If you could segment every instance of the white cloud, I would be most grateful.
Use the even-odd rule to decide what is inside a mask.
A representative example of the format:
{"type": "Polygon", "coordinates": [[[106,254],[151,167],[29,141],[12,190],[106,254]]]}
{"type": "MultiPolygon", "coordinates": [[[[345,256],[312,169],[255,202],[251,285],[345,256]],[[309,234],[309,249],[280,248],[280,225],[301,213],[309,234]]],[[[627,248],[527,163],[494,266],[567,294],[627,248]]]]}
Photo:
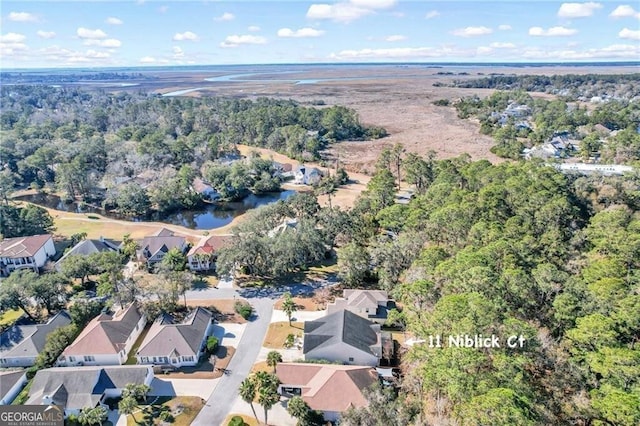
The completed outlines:
{"type": "Polygon", "coordinates": [[[123,23],[124,22],[120,19],[116,17],[108,17],[104,22],[110,25],[122,25],[123,23]]]}
{"type": "Polygon", "coordinates": [[[235,19],[235,15],[232,15],[234,14],[228,12],[224,12],[222,15],[214,18],[215,21],[231,21],[235,19]]]}
{"type": "Polygon", "coordinates": [[[20,34],[11,32],[4,35],[0,35],[0,42],[3,43],[21,43],[25,41],[27,37],[22,34],[20,34]]]}
{"type": "Polygon", "coordinates": [[[38,30],[36,34],[37,34],[38,37],[45,39],[51,39],[55,37],[56,35],[56,33],[52,31],[48,31],[38,30]]]}
{"type": "Polygon", "coordinates": [[[431,19],[440,16],[440,13],[436,10],[432,10],[425,15],[425,19],[431,19]]]}
{"type": "Polygon", "coordinates": [[[557,14],[559,17],[568,18],[575,18],[588,17],[593,15],[594,11],[603,7],[602,4],[594,2],[588,2],[586,3],[563,3],[560,7],[557,14]]]}
{"type": "Polygon", "coordinates": [[[220,47],[227,48],[237,47],[241,45],[258,45],[267,44],[267,39],[261,36],[247,35],[231,35],[226,37],[224,41],[220,43],[220,47]]]}
{"type": "Polygon", "coordinates": [[[640,40],[640,30],[631,30],[627,28],[625,28],[619,32],[618,36],[621,38],[625,39],[640,40]]]}
{"type": "Polygon", "coordinates": [[[511,25],[505,24],[503,24],[498,26],[498,29],[504,31],[510,30],[512,29],[511,25]]]}
{"type": "Polygon", "coordinates": [[[350,3],[358,7],[361,7],[367,9],[386,9],[394,6],[397,2],[397,0],[350,0],[350,3]]]}
{"type": "Polygon", "coordinates": [[[619,18],[632,17],[640,19],[640,12],[638,12],[632,7],[628,5],[621,5],[614,9],[609,16],[615,18],[619,18]]]}
{"type": "Polygon", "coordinates": [[[261,30],[262,29],[258,26],[252,25],[247,28],[248,31],[253,32],[257,32],[261,30]]]}
{"type": "Polygon", "coordinates": [[[8,33],[4,35],[0,35],[0,53],[4,56],[11,56],[20,52],[28,50],[28,46],[23,42],[26,40],[26,36],[16,33],[8,33]]]}
{"type": "Polygon", "coordinates": [[[490,47],[492,48],[503,49],[501,48],[507,49],[511,49],[516,47],[516,45],[512,43],[508,42],[492,42],[494,43],[490,43],[490,47]]]}
{"type": "Polygon", "coordinates": [[[139,62],[142,63],[155,63],[156,61],[157,60],[153,57],[149,56],[145,56],[145,57],[140,58],[139,62]]]}
{"type": "Polygon", "coordinates": [[[77,34],[79,38],[86,39],[102,39],[107,37],[107,34],[103,31],[99,29],[91,30],[93,29],[88,29],[83,27],[79,27],[77,30],[77,34]]]}
{"type": "Polygon", "coordinates": [[[306,27],[294,31],[289,28],[282,28],[277,31],[277,36],[285,38],[305,38],[318,37],[323,35],[325,31],[313,29],[313,28],[306,27]]]}
{"type": "Polygon", "coordinates": [[[176,33],[173,37],[173,41],[195,41],[199,40],[199,39],[198,35],[190,31],[185,31],[187,32],[180,33],[176,33]]]}
{"type": "Polygon", "coordinates": [[[9,21],[20,22],[37,22],[38,18],[34,15],[30,13],[26,12],[10,12],[8,16],[9,21]]]}
{"type": "Polygon", "coordinates": [[[87,39],[83,44],[87,46],[97,46],[111,48],[118,48],[122,45],[121,41],[116,39],[111,38],[109,39],[100,40],[96,39],[87,39]]]}
{"type": "Polygon", "coordinates": [[[556,26],[550,28],[546,30],[541,27],[533,27],[529,28],[528,34],[531,36],[544,36],[548,37],[569,36],[576,34],[578,31],[575,29],[571,29],[560,26],[556,26]]]}
{"type": "Polygon", "coordinates": [[[169,6],[163,5],[158,8],[158,12],[161,14],[167,14],[165,13],[169,10],[169,6]]]}
{"type": "Polygon", "coordinates": [[[182,48],[178,46],[175,46],[172,48],[174,60],[175,59],[183,58],[184,56],[184,52],[182,48]]]}
{"type": "Polygon", "coordinates": [[[350,3],[337,3],[332,5],[326,4],[311,4],[307,12],[306,17],[310,19],[329,19],[334,21],[347,23],[353,21],[370,14],[374,12],[371,9],[363,8],[350,3]]]}
{"type": "Polygon", "coordinates": [[[463,37],[469,37],[485,35],[491,34],[493,31],[492,29],[484,26],[476,27],[471,26],[469,27],[453,30],[452,33],[453,35],[463,37]]]}
{"type": "Polygon", "coordinates": [[[37,56],[46,58],[49,63],[75,64],[80,63],[91,63],[100,62],[104,64],[112,64],[113,62],[110,52],[98,51],[91,49],[83,52],[79,51],[71,50],[54,45],[41,49],[36,52],[37,56]]]}
{"type": "Polygon", "coordinates": [[[493,48],[484,46],[481,46],[476,49],[476,54],[479,55],[486,55],[492,53],[493,53],[493,48]]]}
{"type": "Polygon", "coordinates": [[[390,42],[396,42],[406,40],[406,36],[402,35],[392,35],[385,37],[385,41],[390,42]]]}

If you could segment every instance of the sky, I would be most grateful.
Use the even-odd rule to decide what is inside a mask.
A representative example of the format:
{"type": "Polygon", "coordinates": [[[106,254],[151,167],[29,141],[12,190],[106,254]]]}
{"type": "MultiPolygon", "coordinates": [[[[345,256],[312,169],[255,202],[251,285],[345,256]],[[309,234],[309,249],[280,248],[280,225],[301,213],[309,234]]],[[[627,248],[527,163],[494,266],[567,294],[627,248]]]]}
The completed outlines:
{"type": "Polygon", "coordinates": [[[3,0],[0,6],[0,68],[104,67],[186,65],[368,62],[587,62],[640,60],[640,2],[633,0],[567,3],[546,0],[528,1],[494,1],[328,0],[310,1],[298,0],[210,1],[110,0],[45,1],[3,0]]]}

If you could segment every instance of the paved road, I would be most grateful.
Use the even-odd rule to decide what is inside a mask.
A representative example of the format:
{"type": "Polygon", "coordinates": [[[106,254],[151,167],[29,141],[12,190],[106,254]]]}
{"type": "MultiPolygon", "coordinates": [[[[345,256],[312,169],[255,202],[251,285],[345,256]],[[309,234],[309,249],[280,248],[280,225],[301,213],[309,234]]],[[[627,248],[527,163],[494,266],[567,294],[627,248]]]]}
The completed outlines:
{"type": "Polygon", "coordinates": [[[257,298],[251,300],[256,316],[254,320],[248,323],[241,340],[232,359],[227,368],[230,374],[222,376],[207,402],[205,406],[194,420],[192,425],[203,426],[222,425],[224,420],[237,397],[240,384],[249,374],[259,352],[272,315],[274,299],[266,298],[257,298]]]}
{"type": "Polygon", "coordinates": [[[316,288],[333,284],[331,281],[311,284],[293,284],[284,288],[248,289],[241,289],[237,291],[230,288],[221,288],[194,290],[187,292],[188,300],[227,299],[232,299],[236,297],[246,298],[254,307],[255,317],[247,325],[234,355],[227,368],[230,374],[222,376],[210,396],[205,405],[191,425],[202,426],[222,425],[238,396],[238,390],[242,381],[248,376],[258,356],[272,316],[275,301],[280,298],[285,291],[289,291],[294,295],[311,294],[316,288]]]}

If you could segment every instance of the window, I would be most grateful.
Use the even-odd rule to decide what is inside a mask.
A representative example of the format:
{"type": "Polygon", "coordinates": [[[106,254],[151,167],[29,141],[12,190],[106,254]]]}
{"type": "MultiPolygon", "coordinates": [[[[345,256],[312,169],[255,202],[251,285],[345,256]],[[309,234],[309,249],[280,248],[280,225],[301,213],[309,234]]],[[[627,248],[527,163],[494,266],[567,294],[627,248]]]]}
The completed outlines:
{"type": "Polygon", "coordinates": [[[350,357],[348,358],[349,362],[353,362],[354,360],[354,358],[352,357],[350,357]]]}
{"type": "Polygon", "coordinates": [[[183,356],[182,358],[184,362],[193,362],[194,358],[193,356],[183,356]]]}
{"type": "MultiPolygon", "coordinates": [[[[70,356],[69,358],[69,362],[73,362],[71,363],[75,362],[75,358],[74,356],[70,356]]],[[[64,362],[64,358],[63,356],[63,360],[64,362]]]]}
{"type": "Polygon", "coordinates": [[[93,362],[95,361],[95,357],[93,356],[84,356],[84,361],[87,362],[93,362]]]}

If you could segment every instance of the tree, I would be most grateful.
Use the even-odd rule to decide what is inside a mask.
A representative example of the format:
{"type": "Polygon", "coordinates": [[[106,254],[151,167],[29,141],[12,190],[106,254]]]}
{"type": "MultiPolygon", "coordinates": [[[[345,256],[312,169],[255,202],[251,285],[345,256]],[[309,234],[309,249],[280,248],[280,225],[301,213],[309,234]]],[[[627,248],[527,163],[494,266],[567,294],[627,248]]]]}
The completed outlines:
{"type": "Polygon", "coordinates": [[[278,384],[276,380],[275,386],[271,384],[265,385],[264,384],[259,387],[258,396],[258,403],[263,407],[264,411],[265,424],[268,424],[268,412],[275,404],[279,402],[280,396],[278,393],[278,384]]]}
{"type": "Polygon", "coordinates": [[[46,308],[48,315],[64,307],[67,300],[67,296],[66,287],[69,283],[67,278],[62,274],[54,272],[44,274],[38,277],[32,284],[30,289],[32,297],[35,301],[39,310],[46,308]]]}
{"type": "Polygon", "coordinates": [[[282,309],[288,317],[289,325],[291,327],[292,317],[293,313],[297,311],[297,306],[292,298],[291,293],[287,291],[283,296],[282,309]]]}
{"type": "Polygon", "coordinates": [[[282,362],[282,356],[279,351],[271,350],[267,355],[267,365],[273,368],[273,373],[276,373],[276,367],[279,362],[282,362]]]}
{"type": "Polygon", "coordinates": [[[31,299],[33,283],[38,279],[38,275],[31,270],[21,269],[12,272],[3,282],[0,286],[0,307],[3,309],[20,309],[32,320],[36,320],[30,311],[32,304],[31,299]]]}
{"type": "Polygon", "coordinates": [[[47,335],[45,345],[43,349],[38,355],[36,359],[35,366],[39,369],[47,368],[53,366],[66,347],[70,345],[77,336],[79,328],[74,324],[73,324],[57,329],[47,335]]]}
{"type": "Polygon", "coordinates": [[[164,266],[167,270],[174,271],[183,271],[186,269],[187,259],[186,255],[178,248],[174,247],[167,252],[160,262],[159,267],[164,266]]]}
{"type": "Polygon", "coordinates": [[[125,385],[122,393],[123,397],[133,397],[137,401],[146,401],[147,396],[151,390],[150,386],[146,384],[141,384],[129,383],[125,385]]]}
{"type": "Polygon", "coordinates": [[[78,417],[80,424],[88,426],[96,425],[100,426],[107,420],[108,414],[106,409],[100,405],[96,407],[90,408],[86,407],[82,409],[78,417]]]}
{"type": "Polygon", "coordinates": [[[136,400],[133,396],[127,396],[122,398],[118,404],[118,409],[120,414],[129,415],[129,413],[137,424],[134,413],[138,406],[138,402],[136,400]]]}
{"type": "Polygon", "coordinates": [[[128,216],[145,216],[149,214],[151,207],[151,203],[146,190],[136,183],[129,183],[121,187],[115,201],[118,208],[121,213],[128,216]]]}
{"type": "Polygon", "coordinates": [[[140,248],[137,242],[131,238],[130,234],[125,234],[123,237],[121,253],[125,258],[127,260],[131,260],[135,259],[137,250],[140,248]]]}
{"type": "Polygon", "coordinates": [[[6,204],[8,204],[8,198],[14,189],[16,179],[14,175],[9,168],[4,168],[0,173],[0,200],[6,204]]]}
{"type": "Polygon", "coordinates": [[[256,396],[256,391],[257,387],[255,382],[254,377],[248,377],[240,383],[239,392],[240,397],[247,403],[250,404],[252,410],[255,418],[256,418],[256,422],[259,422],[257,416],[253,402],[256,396]]]}
{"type": "Polygon", "coordinates": [[[79,278],[83,287],[89,275],[95,274],[97,271],[97,266],[95,263],[95,259],[90,256],[75,255],[73,254],[66,257],[61,264],[61,273],[70,278],[79,278]]]}
{"type": "Polygon", "coordinates": [[[302,425],[306,424],[306,421],[309,416],[310,408],[306,402],[299,396],[294,396],[288,401],[287,406],[287,412],[293,417],[297,419],[298,425],[302,425]]]}
{"type": "Polygon", "coordinates": [[[371,259],[365,248],[354,242],[351,242],[338,250],[338,275],[345,283],[348,287],[353,288],[362,285],[367,279],[370,273],[371,259]]]}

